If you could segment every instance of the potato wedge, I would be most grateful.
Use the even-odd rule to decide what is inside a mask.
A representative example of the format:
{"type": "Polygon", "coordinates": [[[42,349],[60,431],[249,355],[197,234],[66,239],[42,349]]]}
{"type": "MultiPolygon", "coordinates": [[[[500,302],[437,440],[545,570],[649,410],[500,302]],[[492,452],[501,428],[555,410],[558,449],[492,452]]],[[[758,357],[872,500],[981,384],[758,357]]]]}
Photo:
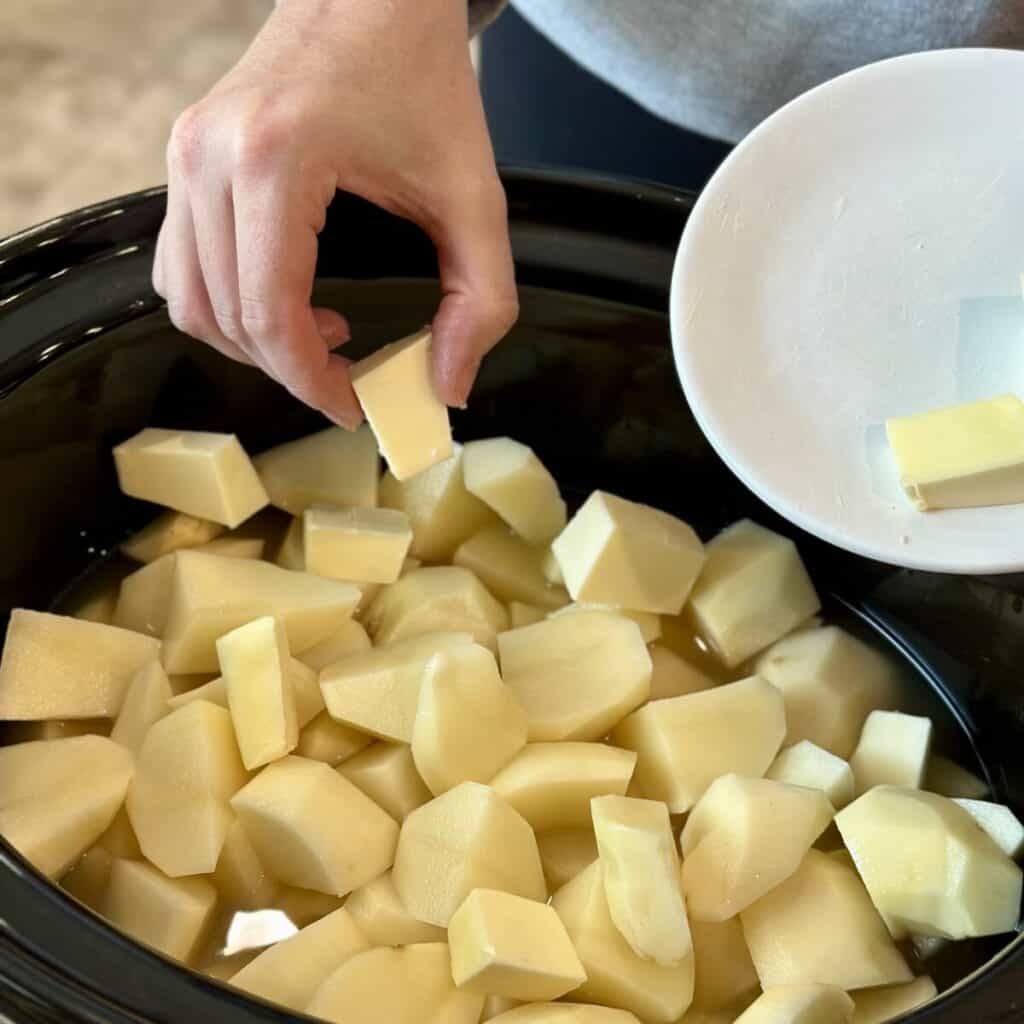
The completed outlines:
{"type": "Polygon", "coordinates": [[[553,585],[544,577],[543,566],[546,549],[535,547],[516,535],[504,524],[496,523],[482,528],[461,544],[453,555],[452,563],[470,569],[496,597],[505,602],[520,602],[548,609],[561,607],[570,601],[564,586],[553,585]]]}

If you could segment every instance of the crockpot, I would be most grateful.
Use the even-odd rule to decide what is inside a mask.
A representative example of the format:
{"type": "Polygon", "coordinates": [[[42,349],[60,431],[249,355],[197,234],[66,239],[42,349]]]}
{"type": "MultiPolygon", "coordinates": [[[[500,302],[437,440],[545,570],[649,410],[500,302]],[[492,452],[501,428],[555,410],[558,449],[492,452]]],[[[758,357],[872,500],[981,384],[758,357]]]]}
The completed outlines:
{"type": "MultiPolygon", "coordinates": [[[[521,293],[521,322],[485,362],[468,410],[453,415],[458,438],[509,434],[533,446],[576,502],[595,486],[677,512],[706,536],[747,515],[796,537],[831,617],[889,647],[906,665],[909,700],[937,716],[941,748],[987,778],[997,798],[1024,809],[1024,599],[1019,580],[932,576],[872,563],[814,541],[781,521],[740,485],[713,453],[689,413],[675,374],[667,320],[670,267],[693,197],[658,186],[528,170],[504,172],[521,293]]],[[[159,189],[103,203],[30,229],[0,244],[0,613],[15,606],[52,607],[71,583],[94,571],[119,541],[152,513],[118,493],[109,450],[116,442],[147,425],[236,432],[251,452],[316,429],[319,420],[264,377],[175,332],[149,283],[152,253],[166,198],[159,189]]],[[[15,1022],[94,1022],[102,1024],[285,1022],[304,1019],[255,1001],[161,958],[118,933],[37,874],[13,849],[0,841],[0,1019],[15,1022]]],[[[438,296],[432,248],[413,227],[347,195],[333,203],[319,251],[317,301],[343,309],[352,323],[356,356],[427,321],[438,296]]],[[[945,1024],[1020,1020],[1024,998],[1024,937],[1004,936],[953,946],[927,968],[947,991],[912,1019],[945,1024]]]]}

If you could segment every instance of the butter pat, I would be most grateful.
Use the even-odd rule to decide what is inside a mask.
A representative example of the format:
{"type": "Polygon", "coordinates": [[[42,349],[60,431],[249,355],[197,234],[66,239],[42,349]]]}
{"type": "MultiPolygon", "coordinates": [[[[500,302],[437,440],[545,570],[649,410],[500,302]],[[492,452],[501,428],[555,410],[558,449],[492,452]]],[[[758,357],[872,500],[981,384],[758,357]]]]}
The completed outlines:
{"type": "Polygon", "coordinates": [[[428,328],[386,346],[350,367],[353,386],[379,445],[395,478],[403,481],[450,457],[453,449],[447,409],[434,392],[431,371],[431,334],[428,328]]]}
{"type": "Polygon", "coordinates": [[[334,508],[314,505],[303,514],[305,565],[307,572],[340,580],[386,584],[398,579],[412,540],[412,530],[405,513],[389,508],[334,508]]]}
{"type": "Polygon", "coordinates": [[[1024,502],[1024,403],[1011,394],[991,399],[965,404],[906,417],[893,418],[886,422],[887,436],[898,465],[901,484],[909,497],[920,510],[985,506],[1024,502]]]}

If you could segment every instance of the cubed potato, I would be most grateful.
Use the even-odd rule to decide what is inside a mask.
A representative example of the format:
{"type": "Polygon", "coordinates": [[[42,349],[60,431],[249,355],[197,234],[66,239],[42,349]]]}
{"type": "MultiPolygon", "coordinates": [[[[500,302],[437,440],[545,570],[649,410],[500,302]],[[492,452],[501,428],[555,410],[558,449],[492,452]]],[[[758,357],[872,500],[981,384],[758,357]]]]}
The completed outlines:
{"type": "Polygon", "coordinates": [[[796,871],[807,852],[831,822],[835,811],[822,791],[760,778],[728,774],[713,781],[691,812],[680,839],[683,856],[682,883],[691,915],[698,920],[722,921],[735,916],[796,871]]]}
{"type": "Polygon", "coordinates": [[[785,735],[786,723],[782,694],[773,686],[756,675],[724,686],[679,697],[650,702],[624,720],[612,734],[617,745],[638,752],[635,779],[648,798],[666,801],[672,814],[689,811],[716,777],[729,773],[761,777],[777,755],[785,735]]]}
{"type": "Polygon", "coordinates": [[[290,654],[287,637],[280,621],[270,617],[262,617],[217,638],[216,644],[220,665],[226,688],[229,709],[244,767],[251,771],[282,757],[294,749],[299,741],[295,694],[290,672],[290,654]]]}
{"type": "Polygon", "coordinates": [[[564,586],[553,585],[544,577],[543,568],[545,549],[533,546],[514,534],[504,524],[496,523],[484,527],[462,543],[454,553],[453,563],[471,570],[495,596],[506,602],[516,601],[548,609],[561,607],[570,601],[564,586]]]}
{"type": "Polygon", "coordinates": [[[593,491],[551,546],[573,600],[601,603],[642,612],[674,615],[680,612],[705,562],[704,547],[692,529],[681,520],[663,511],[600,491],[593,491]]]}
{"type": "Polygon", "coordinates": [[[143,855],[125,806],[121,806],[110,825],[97,841],[97,846],[101,846],[114,856],[131,859],[142,859],[143,855]]]}
{"type": "Polygon", "coordinates": [[[322,983],[349,958],[368,949],[371,945],[346,909],[341,908],[304,927],[296,934],[269,947],[229,979],[231,985],[249,994],[287,1007],[297,1012],[303,1012],[322,983]]]}
{"type": "Polygon", "coordinates": [[[217,901],[217,889],[204,878],[170,878],[146,862],[117,859],[113,865],[101,913],[109,922],[135,939],[177,960],[188,962],[197,950],[212,921],[217,901]]]}
{"type": "Polygon", "coordinates": [[[382,947],[357,954],[347,961],[324,981],[305,1010],[309,1015],[339,1024],[465,1024],[478,1024],[484,997],[457,989],[451,977],[451,963],[448,945],[442,942],[417,944],[399,948],[382,947]]]}
{"type": "Polygon", "coordinates": [[[680,865],[666,805],[660,802],[619,796],[600,796],[591,801],[594,828],[609,912],[617,928],[637,956],[647,958],[662,966],[678,966],[689,958],[692,964],[692,941],[680,881],[680,865]]]}
{"type": "Polygon", "coordinates": [[[398,834],[398,824],[345,777],[322,763],[290,755],[265,768],[231,799],[257,854],[270,873],[282,883],[341,896],[375,878],[391,866],[398,834]]]}
{"type": "Polygon", "coordinates": [[[696,666],[691,664],[670,648],[660,643],[649,643],[649,652],[652,664],[652,672],[650,700],[656,700],[674,697],[709,689],[717,685],[717,681],[696,666]]]}
{"type": "Polygon", "coordinates": [[[255,958],[262,951],[258,949],[249,949],[228,955],[219,950],[215,955],[205,954],[193,969],[206,976],[214,979],[223,983],[230,983],[230,979],[255,958]]]}
{"type": "Polygon", "coordinates": [[[528,744],[492,779],[490,785],[539,832],[547,829],[591,826],[591,798],[606,795],[624,796],[636,764],[636,753],[602,743],[557,742],[528,744]]]}
{"type": "Polygon", "coordinates": [[[427,942],[443,942],[447,940],[444,929],[418,921],[409,912],[401,901],[394,886],[391,872],[387,872],[353,892],[348,898],[345,905],[357,926],[373,946],[402,946],[427,942]]]}
{"type": "Polygon", "coordinates": [[[381,737],[407,743],[411,742],[420,689],[428,662],[436,653],[472,643],[474,638],[468,633],[433,633],[415,637],[348,656],[324,669],[320,676],[321,688],[328,712],[335,720],[381,737]]]}
{"type": "Polygon", "coordinates": [[[523,1005],[520,1001],[499,996],[492,996],[485,997],[482,1013],[480,1018],[481,1022],[487,1022],[498,1016],[523,1005]]]}
{"type": "Polygon", "coordinates": [[[387,584],[398,579],[412,539],[411,525],[403,512],[386,508],[335,507],[316,505],[307,509],[303,515],[303,529],[305,568],[311,573],[339,580],[387,584]]]}
{"type": "Polygon", "coordinates": [[[319,683],[319,674],[296,658],[290,657],[286,667],[295,700],[296,718],[299,731],[326,709],[319,683]]]}
{"type": "Polygon", "coordinates": [[[508,628],[508,615],[504,606],[492,596],[472,572],[458,565],[420,568],[404,576],[381,592],[370,605],[364,621],[376,644],[386,644],[431,632],[470,632],[476,642],[495,650],[495,635],[508,628]]]}
{"type": "Polygon", "coordinates": [[[300,661],[317,672],[349,655],[370,649],[372,645],[364,627],[353,619],[342,624],[337,631],[301,654],[300,661]]]}
{"type": "Polygon", "coordinates": [[[453,453],[450,457],[407,480],[399,482],[391,472],[385,473],[380,483],[380,505],[405,512],[413,529],[412,554],[425,561],[435,563],[449,562],[461,543],[485,525],[497,522],[497,516],[488,506],[466,489],[463,477],[463,453],[461,445],[453,444],[453,453]]]}
{"type": "Polygon", "coordinates": [[[737,1024],[851,1024],[854,1017],[854,1002],[848,994],[836,986],[816,984],[803,984],[773,987],[764,992],[737,1018],[737,1024]]]}
{"type": "Polygon", "coordinates": [[[241,762],[229,711],[205,701],[195,701],[168,714],[150,728],[139,750],[135,775],[127,795],[127,812],[145,857],[172,878],[214,872],[232,817],[226,801],[245,784],[248,776],[241,762]]]}
{"type": "Polygon", "coordinates": [[[295,753],[299,756],[323,762],[333,767],[338,765],[367,747],[374,742],[374,737],[354,729],[331,718],[328,712],[324,711],[319,714],[304,728],[300,731],[299,740],[295,753]]]}
{"type": "Polygon", "coordinates": [[[193,689],[186,690],[171,697],[168,701],[168,710],[174,710],[196,701],[202,700],[227,709],[228,704],[226,684],[222,676],[218,676],[213,679],[193,689]]]}
{"type": "Polygon", "coordinates": [[[640,1024],[638,1018],[628,1011],[592,1004],[559,1003],[534,1003],[515,1008],[490,1019],[493,1024],[640,1024]]]}
{"type": "Polygon", "coordinates": [[[273,561],[279,567],[290,571],[305,572],[306,568],[304,537],[304,519],[301,515],[292,519],[274,556],[273,561]]]}
{"type": "Polygon", "coordinates": [[[552,828],[538,833],[536,838],[546,881],[549,891],[553,892],[569,881],[597,859],[598,853],[595,835],[592,828],[552,828]]]}
{"type": "Polygon", "coordinates": [[[379,466],[377,444],[368,425],[353,432],[335,426],[272,448],[256,456],[253,461],[272,504],[295,516],[301,516],[305,509],[317,503],[339,506],[373,507],[377,505],[379,466]]]}
{"type": "Polygon", "coordinates": [[[821,790],[835,810],[840,810],[854,799],[855,787],[853,772],[847,762],[808,740],[803,740],[780,752],[766,773],[766,778],[791,785],[821,790]]]}
{"type": "Polygon", "coordinates": [[[541,623],[501,633],[498,640],[502,677],[526,709],[529,719],[529,736],[532,741],[593,740],[603,738],[618,722],[648,699],[650,690],[651,660],[637,625],[622,616],[601,612],[582,612],[548,619],[541,623]]]}
{"type": "Polygon", "coordinates": [[[955,799],[954,802],[964,809],[974,820],[978,827],[982,829],[1009,858],[1018,859],[1024,851],[1024,826],[1009,807],[991,802],[967,799],[955,799]]]}
{"type": "Polygon", "coordinates": [[[466,488],[491,508],[529,544],[545,545],[551,542],[566,525],[566,507],[554,478],[529,446],[505,437],[469,442],[463,450],[463,471],[466,488]]]}
{"type": "Polygon", "coordinates": [[[193,547],[207,543],[219,537],[226,529],[221,524],[179,512],[168,511],[159,515],[145,527],[120,545],[120,552],[140,563],[150,563],[176,550],[193,547]]]}
{"type": "Polygon", "coordinates": [[[97,914],[102,912],[115,857],[105,848],[97,845],[92,847],[61,880],[62,888],[97,914]]]}
{"type": "Polygon", "coordinates": [[[760,983],[744,938],[741,921],[738,916],[719,922],[711,922],[692,919],[690,923],[695,965],[695,982],[693,1006],[705,1010],[727,1010],[747,1005],[760,990],[760,983]]]}
{"type": "Polygon", "coordinates": [[[436,654],[428,662],[420,690],[413,730],[411,752],[417,771],[435,797],[464,781],[487,782],[526,745],[528,723],[526,712],[512,692],[502,681],[494,657],[488,649],[470,643],[436,654]]]}
{"type": "Polygon", "coordinates": [[[854,993],[853,999],[855,1006],[853,1018],[854,1024],[881,1024],[900,1016],[929,1002],[937,996],[937,989],[933,980],[926,976],[922,976],[909,983],[870,989],[864,989],[854,993]]]}
{"type": "Polygon", "coordinates": [[[923,789],[951,798],[983,800],[991,793],[988,784],[982,779],[953,761],[934,753],[930,758],[925,777],[923,789]]]}
{"type": "Polygon", "coordinates": [[[871,711],[865,721],[859,741],[850,759],[850,766],[853,771],[857,793],[862,794],[879,785],[921,788],[931,748],[932,724],[929,718],[890,711],[871,711]]]}
{"type": "Polygon", "coordinates": [[[414,810],[431,800],[432,795],[416,768],[410,746],[402,743],[379,742],[343,761],[337,768],[341,773],[397,821],[401,822],[414,810]]]}
{"type": "Polygon", "coordinates": [[[126,691],[136,672],[146,664],[160,657],[160,643],[155,639],[112,626],[53,614],[15,608],[11,613],[0,663],[0,720],[20,721],[48,719],[113,718],[118,714],[126,691]]]}
{"type": "Polygon", "coordinates": [[[727,666],[734,667],[783,637],[820,610],[820,602],[793,541],[744,519],[719,534],[707,546],[707,561],[690,596],[690,605],[702,632],[727,666]]]}
{"type": "Polygon", "coordinates": [[[533,829],[511,806],[487,786],[467,781],[412,812],[403,823],[394,862],[393,881],[400,899],[415,919],[444,928],[467,895],[475,888],[493,888],[543,902],[547,894],[533,829]]]}
{"type": "Polygon", "coordinates": [[[168,712],[168,702],[172,696],[169,680],[160,663],[154,660],[138,670],[127,689],[121,707],[110,734],[110,738],[135,753],[139,750],[149,728],[168,712]]]}
{"type": "Polygon", "coordinates": [[[879,786],[862,796],[837,815],[836,824],[879,913],[913,934],[931,934],[953,939],[1000,934],[1015,929],[1018,920],[1022,882],[1021,870],[977,825],[969,813],[947,798],[914,789],[879,786]]]}
{"type": "Polygon", "coordinates": [[[60,878],[97,841],[111,823],[123,801],[133,773],[132,753],[110,739],[96,736],[83,736],[57,740],[29,742],[0,748],[0,834],[43,874],[52,879],[60,878]]]}
{"type": "Polygon", "coordinates": [[[787,745],[807,740],[848,761],[858,741],[865,719],[872,710],[895,706],[897,676],[895,666],[880,653],[839,627],[827,626],[816,629],[799,631],[772,646],[757,662],[757,671],[784,694],[787,720],[787,745]]]}
{"type": "Polygon", "coordinates": [[[158,504],[230,527],[235,527],[265,506],[269,499],[252,463],[234,435],[147,428],[113,449],[114,458],[120,487],[125,494],[158,504]]]}
{"type": "Polygon", "coordinates": [[[253,847],[241,822],[236,818],[229,827],[212,880],[226,905],[240,910],[252,911],[272,907],[277,891],[276,882],[268,873],[253,847]]]}
{"type": "Polygon", "coordinates": [[[217,671],[216,638],[259,617],[268,615],[279,619],[286,630],[291,651],[297,655],[335,632],[349,619],[361,596],[355,586],[304,573],[290,572],[264,562],[183,551],[178,553],[170,608],[164,638],[164,666],[173,674],[217,671]]]}
{"type": "Polygon", "coordinates": [[[176,553],[170,553],[151,562],[122,579],[113,618],[113,625],[158,638],[162,636],[165,629],[169,611],[176,561],[176,553]]]}
{"type": "Polygon", "coordinates": [[[613,922],[608,905],[600,862],[596,862],[554,894],[551,904],[563,922],[586,972],[588,980],[569,995],[573,1001],[591,1002],[632,1012],[641,1019],[656,1024],[671,1024],[679,1019],[688,1008],[692,1000],[694,979],[694,963],[692,955],[676,966],[662,966],[651,960],[637,956],[613,922]]]}
{"type": "Polygon", "coordinates": [[[545,619],[548,613],[546,609],[536,606],[516,601],[510,601],[508,605],[509,621],[509,628],[514,629],[539,622],[545,619]]]}
{"type": "Polygon", "coordinates": [[[0,746],[4,746],[34,741],[61,739],[87,735],[109,736],[112,724],[109,718],[64,719],[54,719],[31,721],[16,721],[0,722],[0,746]]]}
{"type": "Polygon", "coordinates": [[[448,929],[453,979],[461,990],[487,996],[493,994],[523,1001],[555,1000],[575,989],[586,980],[586,974],[562,922],[552,906],[496,890],[479,888],[470,893],[452,917],[448,929]]]}
{"type": "Polygon", "coordinates": [[[564,575],[553,550],[548,546],[543,550],[542,571],[549,583],[564,586],[565,582],[564,575]]]}
{"type": "Polygon", "coordinates": [[[112,626],[121,582],[116,579],[103,582],[97,582],[77,594],[66,611],[74,618],[111,625],[112,626]]]}
{"type": "Polygon", "coordinates": [[[265,543],[263,539],[255,537],[244,537],[226,536],[195,546],[192,550],[228,557],[255,559],[262,559],[265,548],[265,543]]]}
{"type": "Polygon", "coordinates": [[[297,928],[301,929],[341,908],[346,900],[342,898],[332,895],[292,886],[279,886],[274,904],[297,928]]]}
{"type": "Polygon", "coordinates": [[[640,612],[619,608],[606,604],[574,601],[549,613],[548,617],[553,617],[579,612],[596,611],[616,614],[634,621],[640,629],[643,640],[647,645],[661,636],[661,616],[647,612],[640,612]]]}
{"type": "Polygon", "coordinates": [[[911,981],[911,973],[855,871],[840,860],[811,849],[795,873],[741,913],[744,936],[763,988],[805,984],[827,984],[850,990],[911,981]]]}
{"type": "Polygon", "coordinates": [[[350,367],[352,385],[392,474],[400,481],[409,479],[450,457],[453,449],[447,408],[434,391],[431,360],[432,336],[428,327],[414,334],[384,346],[350,367]]]}

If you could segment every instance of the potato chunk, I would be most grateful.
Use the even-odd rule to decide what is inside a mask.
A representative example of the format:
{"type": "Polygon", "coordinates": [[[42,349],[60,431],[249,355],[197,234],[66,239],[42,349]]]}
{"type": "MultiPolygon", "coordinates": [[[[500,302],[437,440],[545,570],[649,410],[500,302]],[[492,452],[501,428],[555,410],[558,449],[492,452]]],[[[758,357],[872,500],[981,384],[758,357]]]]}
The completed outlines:
{"type": "Polygon", "coordinates": [[[566,507],[554,478],[528,446],[505,436],[471,442],[463,450],[463,471],[466,488],[489,506],[529,544],[547,545],[566,526],[566,507]]]}
{"type": "Polygon", "coordinates": [[[916,790],[880,785],[860,798],[836,816],[836,822],[874,904],[886,919],[914,934],[936,935],[952,939],[999,934],[1015,929],[1018,920],[1022,883],[1022,872],[976,824],[972,816],[947,798],[916,790]]]}
{"type": "Polygon", "coordinates": [[[590,827],[592,797],[625,794],[636,763],[636,753],[601,743],[559,742],[558,743],[530,743],[491,780],[491,787],[505,799],[538,831],[560,827],[590,827]]]}
{"type": "Polygon", "coordinates": [[[879,785],[901,786],[911,788],[920,788],[923,782],[931,746],[932,724],[929,718],[888,711],[875,711],[869,714],[863,728],[859,742],[849,760],[859,795],[879,785]]]}
{"type": "Polygon", "coordinates": [[[339,764],[338,771],[348,779],[397,821],[401,822],[414,810],[431,800],[432,795],[416,768],[410,747],[406,744],[379,742],[339,764]]]}
{"type": "Polygon", "coordinates": [[[563,615],[581,612],[596,611],[616,614],[634,621],[640,629],[645,644],[650,644],[661,636],[661,616],[647,612],[641,612],[623,609],[607,604],[574,601],[549,613],[547,617],[552,618],[563,615]]]}
{"type": "Polygon", "coordinates": [[[792,785],[821,790],[835,809],[839,810],[854,799],[854,777],[848,762],[807,740],[803,740],[781,751],[766,773],[766,778],[792,785]]]}
{"type": "Polygon", "coordinates": [[[168,703],[172,695],[169,681],[159,662],[154,660],[141,668],[134,676],[127,690],[121,707],[110,734],[110,738],[135,753],[139,750],[150,727],[168,712],[168,703]]]}
{"type": "Polygon", "coordinates": [[[718,683],[695,665],[691,664],[669,647],[659,643],[649,643],[649,651],[652,663],[651,692],[650,699],[655,700],[674,697],[710,689],[718,683]]]}
{"type": "Polygon", "coordinates": [[[853,997],[855,1006],[854,1015],[854,1024],[882,1024],[921,1006],[929,1002],[937,996],[937,987],[930,977],[922,976],[909,983],[857,991],[853,997]]]}
{"type": "Polygon", "coordinates": [[[220,524],[179,512],[168,511],[158,516],[144,528],[120,545],[120,552],[140,563],[150,563],[178,549],[197,546],[210,542],[223,534],[225,528],[220,524]]]}
{"type": "Polygon", "coordinates": [[[499,634],[498,645],[503,679],[521,701],[529,717],[530,740],[597,740],[606,735],[617,723],[646,700],[650,693],[651,660],[637,625],[622,616],[600,612],[584,612],[554,618],[499,634]]]}
{"type": "Polygon", "coordinates": [[[549,828],[537,834],[537,843],[549,891],[555,891],[598,859],[596,839],[592,828],[549,828]]]}
{"type": "Polygon", "coordinates": [[[339,896],[347,894],[387,870],[393,859],[399,829],[394,820],[343,776],[322,763],[289,755],[264,769],[232,798],[232,803],[258,855],[273,876],[283,883],[339,896]]]}
{"type": "Polygon", "coordinates": [[[412,335],[384,346],[350,367],[352,384],[382,453],[387,460],[390,470],[398,480],[406,480],[450,457],[452,453],[452,441],[447,408],[434,391],[431,366],[431,331],[425,328],[412,335]]]}
{"type": "Polygon", "coordinates": [[[692,955],[692,941],[680,881],[680,867],[666,805],[659,802],[619,796],[594,797],[591,803],[594,827],[609,913],[617,928],[638,956],[650,959],[663,966],[677,966],[692,955]]]}
{"type": "Polygon", "coordinates": [[[112,718],[119,712],[126,691],[136,672],[146,664],[160,656],[160,643],[152,638],[109,625],[24,609],[14,609],[11,614],[0,664],[0,720],[22,721],[47,719],[112,718]]]}
{"type": "Polygon", "coordinates": [[[411,915],[399,898],[393,882],[391,872],[387,872],[353,892],[349,897],[345,905],[362,934],[375,946],[402,946],[426,942],[443,942],[447,939],[444,929],[418,921],[411,915]]]}
{"type": "Polygon", "coordinates": [[[792,874],[833,818],[834,810],[823,792],[770,780],[729,774],[715,779],[691,812],[680,839],[683,856],[682,883],[690,913],[695,919],[723,921],[736,915],[792,874]]]}
{"type": "Polygon", "coordinates": [[[228,707],[226,684],[222,676],[218,676],[197,687],[176,694],[168,700],[168,710],[174,710],[196,701],[203,700],[225,709],[228,707]]]}
{"type": "Polygon", "coordinates": [[[594,491],[551,545],[552,549],[573,600],[602,603],[642,612],[674,615],[680,612],[705,562],[704,547],[695,533],[686,523],[663,511],[600,491],[594,491]]]}
{"type": "Polygon", "coordinates": [[[734,667],[778,640],[820,610],[820,602],[793,541],[744,519],[718,535],[706,546],[707,561],[690,597],[690,604],[701,631],[727,666],[734,667]]]}
{"type": "Polygon", "coordinates": [[[513,629],[543,621],[547,616],[547,609],[511,600],[508,604],[509,622],[509,628],[513,629]]]}
{"type": "Polygon", "coordinates": [[[690,921],[695,963],[695,983],[693,1005],[705,1010],[726,1010],[749,1003],[760,990],[760,983],[744,937],[739,916],[719,922],[700,921],[695,918],[690,921]]]}
{"type": "Polygon", "coordinates": [[[272,504],[295,516],[300,516],[308,507],[319,503],[337,506],[373,507],[377,505],[379,460],[376,442],[368,424],[353,432],[335,426],[277,446],[252,459],[272,504]]]}
{"type": "Polygon", "coordinates": [[[780,748],[786,729],[783,697],[775,687],[755,675],[738,682],[679,697],[650,702],[623,721],[613,733],[613,740],[620,746],[639,753],[635,778],[646,796],[666,802],[672,814],[688,811],[717,777],[731,772],[756,777],[763,775],[780,748]]]}
{"type": "Polygon", "coordinates": [[[269,499],[252,463],[234,435],[147,428],[114,448],[113,452],[120,488],[126,495],[155,503],[230,527],[235,527],[265,506],[269,499]]]}
{"type": "Polygon", "coordinates": [[[929,760],[923,789],[951,798],[983,800],[991,793],[988,784],[983,780],[958,764],[939,755],[933,754],[929,760]]]}
{"type": "Polygon", "coordinates": [[[403,823],[394,862],[393,880],[400,899],[416,919],[446,928],[453,913],[474,888],[492,888],[544,902],[547,894],[535,836],[528,823],[489,787],[467,781],[412,812],[403,823]]]}
{"type": "Polygon", "coordinates": [[[115,857],[104,847],[97,845],[88,850],[68,873],[63,876],[60,884],[63,889],[96,913],[102,913],[105,898],[115,857]]]}
{"type": "Polygon", "coordinates": [[[428,662],[419,694],[411,747],[416,768],[432,793],[437,796],[464,781],[487,782],[527,744],[527,714],[513,693],[501,680],[494,657],[486,648],[470,643],[436,654],[428,662]]]}
{"type": "Polygon", "coordinates": [[[133,774],[133,757],[127,749],[105,737],[83,736],[49,741],[35,741],[0,748],[0,834],[43,874],[52,879],[60,878],[108,828],[121,805],[133,774]]]}
{"type": "Polygon", "coordinates": [[[448,931],[454,981],[461,990],[486,995],[499,995],[523,1001],[554,1000],[575,989],[586,980],[586,975],[565,928],[554,909],[548,905],[503,892],[480,888],[470,894],[451,918],[448,931]]]}
{"type": "Polygon", "coordinates": [[[218,671],[218,662],[215,644],[218,637],[261,616],[273,616],[283,623],[292,653],[299,654],[338,630],[350,617],[360,598],[359,590],[352,585],[307,574],[284,570],[264,562],[185,551],[178,553],[170,608],[164,638],[164,664],[168,672],[179,674],[218,671]]]}
{"type": "Polygon", "coordinates": [[[552,905],[564,924],[587,974],[586,982],[572,992],[570,998],[576,1001],[588,1001],[630,1011],[643,1020],[661,1024],[671,1024],[679,1019],[691,1004],[694,979],[694,962],[691,954],[676,966],[664,966],[636,955],[613,922],[608,905],[600,863],[596,862],[552,896],[552,905]]]}
{"type": "Polygon", "coordinates": [[[493,1024],[640,1024],[638,1018],[628,1011],[590,1004],[550,1003],[533,1003],[512,1009],[490,1019],[493,1024]]]}
{"type": "Polygon", "coordinates": [[[176,561],[175,553],[170,553],[153,561],[125,577],[121,582],[112,622],[115,626],[159,638],[164,632],[168,615],[176,561]]]}
{"type": "Polygon", "coordinates": [[[273,904],[277,889],[276,881],[270,877],[252,845],[242,823],[236,818],[229,827],[212,879],[226,905],[244,910],[252,911],[268,908],[273,904]]]}
{"type": "Polygon", "coordinates": [[[805,984],[827,984],[850,990],[910,981],[911,973],[855,871],[840,860],[812,849],[795,873],[747,909],[740,915],[748,947],[763,987],[805,984]]]}
{"type": "Polygon", "coordinates": [[[106,895],[102,905],[102,914],[109,922],[135,939],[177,960],[188,962],[198,948],[212,920],[217,901],[217,890],[208,880],[197,878],[169,878],[152,865],[139,861],[116,859],[112,866],[106,895]]]}
{"type": "Polygon", "coordinates": [[[372,645],[364,627],[356,620],[349,620],[341,625],[337,631],[312,647],[304,651],[299,659],[305,665],[317,672],[349,655],[370,649],[372,645]]]}
{"type": "Polygon", "coordinates": [[[848,994],[836,986],[816,984],[771,987],[757,998],[737,1019],[737,1024],[851,1024],[854,1014],[854,1002],[848,994]]]}
{"type": "Polygon", "coordinates": [[[1024,826],[1009,807],[991,802],[967,799],[955,799],[954,802],[964,809],[974,820],[978,827],[992,839],[1002,852],[1012,859],[1018,859],[1024,851],[1024,826]]]}
{"type": "Polygon", "coordinates": [[[300,731],[299,740],[295,753],[299,756],[323,762],[334,767],[368,747],[374,741],[374,737],[333,720],[325,710],[319,714],[304,728],[300,731]]]}
{"type": "Polygon", "coordinates": [[[411,945],[400,949],[386,947],[366,951],[351,958],[325,980],[307,1007],[308,1014],[339,1024],[454,1024],[478,1024],[484,997],[457,990],[451,976],[451,963],[448,945],[442,942],[411,945]]]}
{"type": "Polygon", "coordinates": [[[386,584],[398,579],[412,539],[411,527],[404,513],[387,508],[340,508],[318,505],[307,508],[303,516],[305,568],[312,573],[340,580],[386,584]]]}

